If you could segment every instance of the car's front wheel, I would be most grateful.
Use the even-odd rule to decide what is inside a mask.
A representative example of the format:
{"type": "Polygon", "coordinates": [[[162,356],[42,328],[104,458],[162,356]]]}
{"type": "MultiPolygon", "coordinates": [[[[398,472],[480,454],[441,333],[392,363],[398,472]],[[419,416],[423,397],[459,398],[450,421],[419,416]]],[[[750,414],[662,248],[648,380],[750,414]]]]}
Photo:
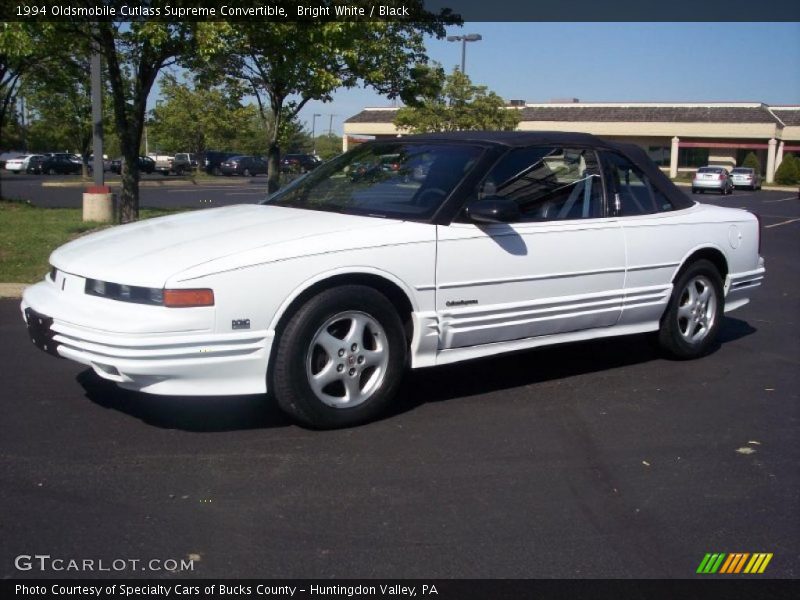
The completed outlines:
{"type": "Polygon", "coordinates": [[[373,419],[385,409],[394,396],[406,364],[407,345],[402,322],[392,303],[382,294],[373,288],[357,285],[348,285],[326,290],[311,298],[293,314],[280,336],[271,373],[271,388],[280,407],[292,417],[309,426],[324,429],[356,425],[373,419]]]}
{"type": "Polygon", "coordinates": [[[680,274],[675,283],[670,301],[663,317],[658,339],[661,346],[671,356],[681,359],[689,359],[702,356],[710,351],[716,342],[724,310],[723,286],[720,274],[714,264],[704,259],[693,262],[680,274]]]}

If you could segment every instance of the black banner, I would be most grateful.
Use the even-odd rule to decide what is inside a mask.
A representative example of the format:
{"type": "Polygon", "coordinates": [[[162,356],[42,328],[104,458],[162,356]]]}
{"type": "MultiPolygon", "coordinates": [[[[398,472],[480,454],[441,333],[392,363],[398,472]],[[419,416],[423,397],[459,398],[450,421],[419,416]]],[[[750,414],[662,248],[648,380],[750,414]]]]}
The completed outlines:
{"type": "Polygon", "coordinates": [[[355,598],[366,600],[416,598],[447,600],[489,599],[494,600],[517,599],[600,600],[669,598],[684,600],[711,600],[722,598],[729,600],[786,599],[799,597],[797,580],[774,580],[737,576],[729,578],[685,580],[421,580],[379,580],[369,579],[353,580],[60,580],[3,580],[0,585],[3,598],[60,599],[96,598],[109,599],[121,598],[162,600],[167,598],[228,599],[297,599],[301,600],[355,598]]]}
{"type": "Polygon", "coordinates": [[[495,21],[506,22],[788,22],[800,21],[800,3],[795,0],[763,0],[755,4],[750,0],[672,0],[668,2],[648,0],[570,0],[559,2],[536,0],[506,0],[502,2],[491,2],[484,0],[6,0],[0,7],[0,19],[5,21],[114,20],[198,21],[211,20],[236,22],[255,19],[272,22],[291,21],[313,21],[403,20],[419,22],[450,14],[458,16],[465,22],[495,21]]]}

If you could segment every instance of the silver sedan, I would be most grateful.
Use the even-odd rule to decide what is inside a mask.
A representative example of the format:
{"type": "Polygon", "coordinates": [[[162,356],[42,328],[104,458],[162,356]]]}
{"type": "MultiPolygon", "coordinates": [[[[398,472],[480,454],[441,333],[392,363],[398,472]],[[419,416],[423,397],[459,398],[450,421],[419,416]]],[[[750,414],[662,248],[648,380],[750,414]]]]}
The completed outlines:
{"type": "Polygon", "coordinates": [[[719,192],[721,194],[731,194],[734,188],[734,184],[729,172],[725,168],[721,167],[708,166],[699,168],[694,177],[692,183],[692,193],[705,192],[706,190],[719,192]]]}

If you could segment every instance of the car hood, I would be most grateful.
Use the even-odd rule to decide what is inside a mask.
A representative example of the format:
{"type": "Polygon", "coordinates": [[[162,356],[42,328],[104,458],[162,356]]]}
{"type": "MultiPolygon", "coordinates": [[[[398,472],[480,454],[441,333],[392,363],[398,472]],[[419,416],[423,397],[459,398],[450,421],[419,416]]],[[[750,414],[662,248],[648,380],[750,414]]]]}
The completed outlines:
{"type": "Polygon", "coordinates": [[[402,222],[334,213],[261,205],[237,205],[223,208],[202,210],[142,221],[109,229],[82,237],[57,249],[50,257],[51,264],[60,270],[84,277],[117,283],[150,287],[161,287],[172,277],[191,268],[193,276],[245,266],[248,256],[258,255],[261,262],[302,256],[337,249],[345,238],[352,241],[355,237],[348,232],[359,231],[358,237],[372,239],[380,246],[383,235],[363,235],[365,231],[401,226],[402,222]],[[237,262],[237,255],[243,258],[237,262]]]}

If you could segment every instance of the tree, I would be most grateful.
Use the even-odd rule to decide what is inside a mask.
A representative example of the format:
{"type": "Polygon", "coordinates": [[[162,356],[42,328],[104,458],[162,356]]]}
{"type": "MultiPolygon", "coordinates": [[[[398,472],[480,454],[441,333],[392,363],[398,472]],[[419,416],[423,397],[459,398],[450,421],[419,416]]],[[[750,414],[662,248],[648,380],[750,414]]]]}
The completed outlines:
{"type": "MultiPolygon", "coordinates": [[[[424,46],[424,35],[433,35],[441,39],[445,34],[444,25],[460,22],[447,9],[436,15],[424,10],[422,0],[407,0],[402,3],[417,18],[410,20],[384,21],[280,22],[247,21],[230,28],[215,65],[230,77],[240,81],[250,88],[265,122],[271,124],[267,133],[268,155],[268,188],[270,192],[277,189],[279,180],[280,134],[284,120],[294,118],[309,100],[331,101],[334,90],[364,84],[392,98],[399,96],[413,78],[412,66],[428,61],[424,46]]],[[[320,4],[331,6],[342,4],[339,0],[321,0],[320,4]]],[[[400,6],[400,1],[388,0],[383,4],[400,6]]]]}
{"type": "MultiPolygon", "coordinates": [[[[104,59],[107,81],[112,96],[114,121],[123,160],[119,221],[126,223],[137,219],[139,212],[139,174],[138,158],[146,114],[147,99],[158,74],[163,68],[210,53],[219,39],[217,33],[220,24],[215,22],[174,22],[150,20],[144,16],[132,21],[102,21],[92,24],[82,21],[57,23],[61,33],[72,38],[88,40],[104,59]]],[[[94,5],[94,0],[83,0],[77,4],[94,5]]]]}
{"type": "Polygon", "coordinates": [[[254,107],[245,107],[241,105],[242,89],[223,86],[211,86],[200,84],[195,80],[181,81],[173,74],[165,74],[160,81],[161,98],[152,111],[148,135],[152,146],[166,152],[190,152],[200,154],[212,149],[229,150],[237,148],[237,140],[243,127],[247,130],[257,112],[254,107]]]}
{"type": "Polygon", "coordinates": [[[756,173],[761,173],[761,164],[758,158],[755,153],[749,152],[746,156],[741,166],[754,169],[756,173]]]}
{"type": "Polygon", "coordinates": [[[325,134],[316,138],[316,151],[319,157],[326,161],[342,153],[342,138],[335,135],[329,135],[325,134]]]}
{"type": "Polygon", "coordinates": [[[88,51],[81,52],[77,50],[61,62],[60,68],[34,72],[26,78],[24,84],[25,98],[35,118],[30,124],[31,136],[36,140],[35,145],[43,149],[55,148],[76,151],[82,156],[84,176],[88,173],[88,161],[92,148],[91,87],[87,74],[90,68],[88,51]]]}
{"type": "Polygon", "coordinates": [[[53,43],[52,24],[31,22],[0,22],[0,140],[6,140],[3,134],[10,112],[13,108],[22,78],[26,74],[44,66],[55,55],[57,50],[66,46],[62,41],[59,46],[53,43]]]}
{"type": "Polygon", "coordinates": [[[446,77],[440,68],[431,68],[426,78],[430,85],[420,98],[414,99],[413,105],[399,109],[394,121],[396,128],[416,133],[447,131],[476,130],[514,130],[519,122],[519,111],[504,108],[504,100],[494,92],[488,90],[486,86],[473,85],[467,75],[456,69],[446,77]]]}
{"type": "Polygon", "coordinates": [[[793,154],[789,153],[784,155],[783,159],[775,173],[775,182],[784,185],[793,185],[800,182],[800,161],[793,154]]]}

